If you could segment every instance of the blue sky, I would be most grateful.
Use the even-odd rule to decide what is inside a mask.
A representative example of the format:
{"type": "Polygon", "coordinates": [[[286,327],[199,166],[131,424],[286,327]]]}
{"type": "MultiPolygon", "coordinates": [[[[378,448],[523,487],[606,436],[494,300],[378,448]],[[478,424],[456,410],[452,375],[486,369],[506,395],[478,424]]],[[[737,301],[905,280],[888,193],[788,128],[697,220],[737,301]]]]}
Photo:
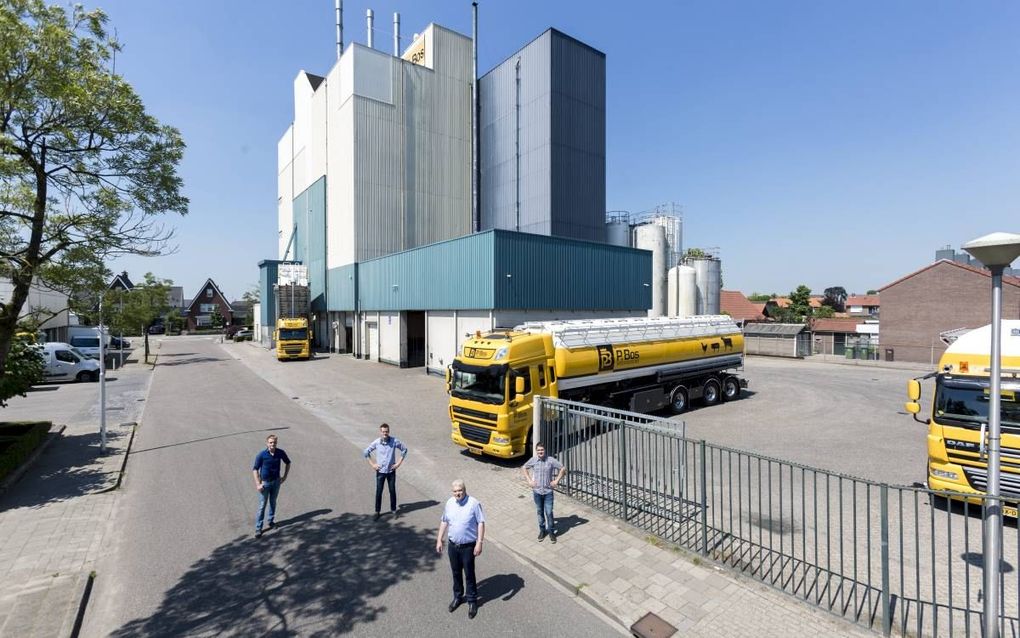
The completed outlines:
{"type": "MultiPolygon", "coordinates": [[[[880,287],[933,261],[935,250],[995,231],[1020,232],[1020,37],[1020,2],[898,1],[613,2],[481,0],[479,23],[479,70],[483,74],[551,25],[593,46],[607,55],[607,208],[642,212],[671,201],[684,207],[684,245],[719,249],[726,289],[784,293],[804,283],[817,292],[838,284],[855,293],[880,287]]],[[[146,270],[175,281],[189,297],[210,276],[234,299],[258,281],[257,261],[276,257],[276,143],[293,118],[292,82],[299,69],[324,75],[336,60],[333,0],[174,1],[106,0],[100,3],[125,46],[116,63],[156,117],[181,129],[188,147],[181,171],[192,207],[188,216],[176,220],[179,252],[158,258],[124,258],[110,265],[139,279],[146,270]]],[[[415,0],[411,2],[344,2],[345,41],[366,42],[365,9],[375,10],[377,48],[392,50],[392,13],[399,10],[404,41],[432,21],[470,35],[470,2],[415,0]]]]}

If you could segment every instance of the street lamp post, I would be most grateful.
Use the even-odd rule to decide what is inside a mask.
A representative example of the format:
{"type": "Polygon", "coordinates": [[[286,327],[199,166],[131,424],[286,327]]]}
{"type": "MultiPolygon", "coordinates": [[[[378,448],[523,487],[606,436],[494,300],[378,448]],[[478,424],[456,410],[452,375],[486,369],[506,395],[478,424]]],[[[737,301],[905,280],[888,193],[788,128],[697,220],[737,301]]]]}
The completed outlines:
{"type": "Polygon", "coordinates": [[[1001,606],[1001,593],[999,589],[999,577],[1002,548],[1002,510],[1000,496],[1001,449],[1001,303],[1003,270],[1020,255],[1020,234],[997,232],[977,238],[963,245],[964,249],[991,271],[992,283],[991,333],[988,438],[987,501],[984,509],[983,546],[984,551],[983,570],[984,601],[983,606],[984,638],[999,638],[999,621],[1001,606]]]}

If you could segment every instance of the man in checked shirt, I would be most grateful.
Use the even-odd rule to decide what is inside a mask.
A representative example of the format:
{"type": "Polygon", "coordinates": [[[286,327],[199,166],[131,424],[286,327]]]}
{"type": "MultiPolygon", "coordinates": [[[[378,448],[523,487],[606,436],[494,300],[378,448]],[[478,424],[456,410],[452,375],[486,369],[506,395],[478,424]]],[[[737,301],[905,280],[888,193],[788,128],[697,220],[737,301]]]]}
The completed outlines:
{"type": "Polygon", "coordinates": [[[541,542],[548,535],[552,544],[556,544],[553,510],[554,490],[566,472],[565,467],[553,457],[548,457],[543,443],[539,442],[535,447],[536,453],[524,466],[523,470],[526,478],[533,491],[533,496],[538,518],[539,532],[537,540],[541,542]]]}
{"type": "Polygon", "coordinates": [[[390,500],[390,510],[395,519],[398,515],[395,483],[396,477],[396,471],[404,461],[408,452],[407,448],[399,439],[390,436],[390,428],[388,424],[384,423],[379,427],[380,437],[373,441],[364,451],[363,456],[375,472],[376,483],[374,520],[379,520],[383,488],[384,483],[388,484],[390,500]],[[397,449],[402,453],[400,459],[395,458],[397,449]],[[374,451],[376,460],[371,459],[374,451]]]}

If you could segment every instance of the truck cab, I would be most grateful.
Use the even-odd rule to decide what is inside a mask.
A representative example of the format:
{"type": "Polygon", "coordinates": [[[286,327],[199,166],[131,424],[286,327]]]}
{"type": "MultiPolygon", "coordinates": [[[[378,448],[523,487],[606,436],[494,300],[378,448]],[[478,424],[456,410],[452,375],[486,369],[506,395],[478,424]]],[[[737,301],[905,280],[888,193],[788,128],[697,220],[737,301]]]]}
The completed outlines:
{"type": "Polygon", "coordinates": [[[508,458],[524,455],[529,447],[534,395],[555,396],[555,378],[552,343],[548,335],[538,335],[525,332],[504,331],[485,334],[478,333],[464,344],[460,354],[446,372],[450,398],[449,413],[452,426],[451,439],[473,453],[508,458]]]}
{"type": "Polygon", "coordinates": [[[274,337],[276,345],[277,360],[302,359],[311,359],[311,346],[312,334],[307,318],[301,317],[299,318],[282,318],[278,319],[274,337]]]}

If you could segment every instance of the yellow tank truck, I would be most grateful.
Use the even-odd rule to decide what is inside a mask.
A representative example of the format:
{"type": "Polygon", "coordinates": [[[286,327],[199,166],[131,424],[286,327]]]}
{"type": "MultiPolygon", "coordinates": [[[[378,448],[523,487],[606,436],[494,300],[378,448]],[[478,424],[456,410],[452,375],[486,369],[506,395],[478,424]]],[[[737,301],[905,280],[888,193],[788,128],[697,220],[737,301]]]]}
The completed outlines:
{"type": "Polygon", "coordinates": [[[699,400],[706,405],[737,399],[748,382],[734,374],[743,367],[743,334],[730,317],[713,315],[684,318],[629,318],[525,323],[510,330],[479,333],[465,342],[446,374],[453,442],[473,452],[505,458],[526,454],[532,422],[532,402],[535,395],[580,401],[638,412],[649,412],[668,407],[676,414],[687,410],[691,401],[699,400]]]}

